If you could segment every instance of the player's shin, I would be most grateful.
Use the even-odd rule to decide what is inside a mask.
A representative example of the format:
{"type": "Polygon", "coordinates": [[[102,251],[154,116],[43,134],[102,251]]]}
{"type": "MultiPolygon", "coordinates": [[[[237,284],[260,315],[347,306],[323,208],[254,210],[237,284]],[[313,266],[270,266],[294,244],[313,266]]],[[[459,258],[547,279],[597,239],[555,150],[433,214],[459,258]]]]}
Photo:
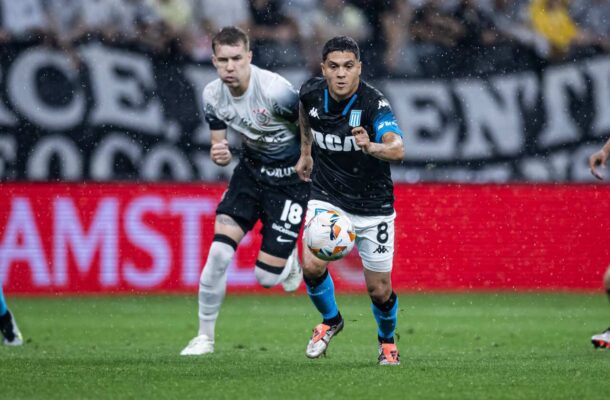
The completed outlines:
{"type": "Polygon", "coordinates": [[[305,275],[304,278],[307,288],[307,292],[311,300],[317,309],[322,315],[324,324],[331,326],[337,324],[341,319],[336,302],[335,297],[334,283],[327,269],[321,276],[316,278],[311,278],[305,275]]]}
{"type": "Polygon", "coordinates": [[[609,301],[610,299],[610,266],[609,266],[606,271],[604,275],[604,287],[608,296],[609,301]]]}
{"type": "Polygon", "coordinates": [[[221,241],[217,241],[216,237],[210,248],[207,260],[201,275],[199,287],[199,335],[205,335],[213,341],[216,320],[226,291],[227,269],[232,258],[235,252],[236,245],[230,244],[230,240],[221,241]]]}
{"type": "Polygon", "coordinates": [[[394,343],[394,337],[397,321],[398,299],[395,293],[392,292],[389,299],[385,302],[380,304],[375,302],[372,303],[372,309],[378,328],[378,338],[380,343],[394,343]]]}
{"type": "Polygon", "coordinates": [[[5,315],[8,311],[8,310],[5,299],[3,293],[2,287],[0,285],[0,316],[1,316],[5,315]]]}

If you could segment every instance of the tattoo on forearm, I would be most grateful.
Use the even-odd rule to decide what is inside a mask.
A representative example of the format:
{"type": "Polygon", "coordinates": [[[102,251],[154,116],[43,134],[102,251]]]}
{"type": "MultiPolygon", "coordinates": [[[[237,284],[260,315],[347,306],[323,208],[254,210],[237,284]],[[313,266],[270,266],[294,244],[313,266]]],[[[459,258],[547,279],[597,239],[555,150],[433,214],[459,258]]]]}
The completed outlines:
{"type": "Polygon", "coordinates": [[[311,144],[313,139],[308,119],[305,113],[305,111],[302,103],[300,103],[299,108],[299,121],[300,125],[301,137],[302,144],[309,145],[311,144]]]}
{"type": "Polygon", "coordinates": [[[218,215],[216,218],[216,222],[220,224],[232,226],[239,226],[232,218],[226,215],[218,215]]]}

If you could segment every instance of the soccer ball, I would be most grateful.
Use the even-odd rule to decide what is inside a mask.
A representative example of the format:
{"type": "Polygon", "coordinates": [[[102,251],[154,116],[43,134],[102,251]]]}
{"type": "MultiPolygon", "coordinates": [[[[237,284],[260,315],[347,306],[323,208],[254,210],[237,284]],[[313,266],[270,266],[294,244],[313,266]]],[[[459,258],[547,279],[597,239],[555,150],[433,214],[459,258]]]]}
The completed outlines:
{"type": "Polygon", "coordinates": [[[305,228],[304,236],[307,246],[312,253],[318,258],[325,261],[332,261],[340,259],[350,253],[354,245],[356,236],[353,229],[352,223],[348,217],[332,210],[316,210],[316,215],[310,220],[305,228]]]}

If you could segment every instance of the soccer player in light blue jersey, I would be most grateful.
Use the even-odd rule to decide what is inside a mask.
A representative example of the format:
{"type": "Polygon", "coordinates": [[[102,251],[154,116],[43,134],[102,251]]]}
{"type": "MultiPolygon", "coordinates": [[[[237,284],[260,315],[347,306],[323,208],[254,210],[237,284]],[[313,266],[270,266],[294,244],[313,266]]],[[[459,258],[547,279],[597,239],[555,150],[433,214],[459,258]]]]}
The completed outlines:
{"type": "Polygon", "coordinates": [[[0,285],[0,331],[3,337],[3,344],[9,346],[19,346],[23,344],[23,339],[21,333],[18,328],[14,318],[6,304],[2,288],[0,285]]]}

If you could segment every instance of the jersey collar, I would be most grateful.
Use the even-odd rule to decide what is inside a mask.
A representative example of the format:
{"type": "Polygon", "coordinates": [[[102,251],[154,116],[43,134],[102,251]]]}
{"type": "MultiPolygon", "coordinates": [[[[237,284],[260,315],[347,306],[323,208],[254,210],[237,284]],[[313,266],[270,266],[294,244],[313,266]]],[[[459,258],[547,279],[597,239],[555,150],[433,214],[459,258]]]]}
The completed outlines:
{"type": "MultiPolygon", "coordinates": [[[[341,114],[342,116],[346,116],[352,106],[356,100],[358,96],[358,89],[351,97],[341,114]]],[[[329,97],[328,88],[324,88],[324,112],[328,114],[329,112],[328,106],[329,104],[329,97]]]]}

